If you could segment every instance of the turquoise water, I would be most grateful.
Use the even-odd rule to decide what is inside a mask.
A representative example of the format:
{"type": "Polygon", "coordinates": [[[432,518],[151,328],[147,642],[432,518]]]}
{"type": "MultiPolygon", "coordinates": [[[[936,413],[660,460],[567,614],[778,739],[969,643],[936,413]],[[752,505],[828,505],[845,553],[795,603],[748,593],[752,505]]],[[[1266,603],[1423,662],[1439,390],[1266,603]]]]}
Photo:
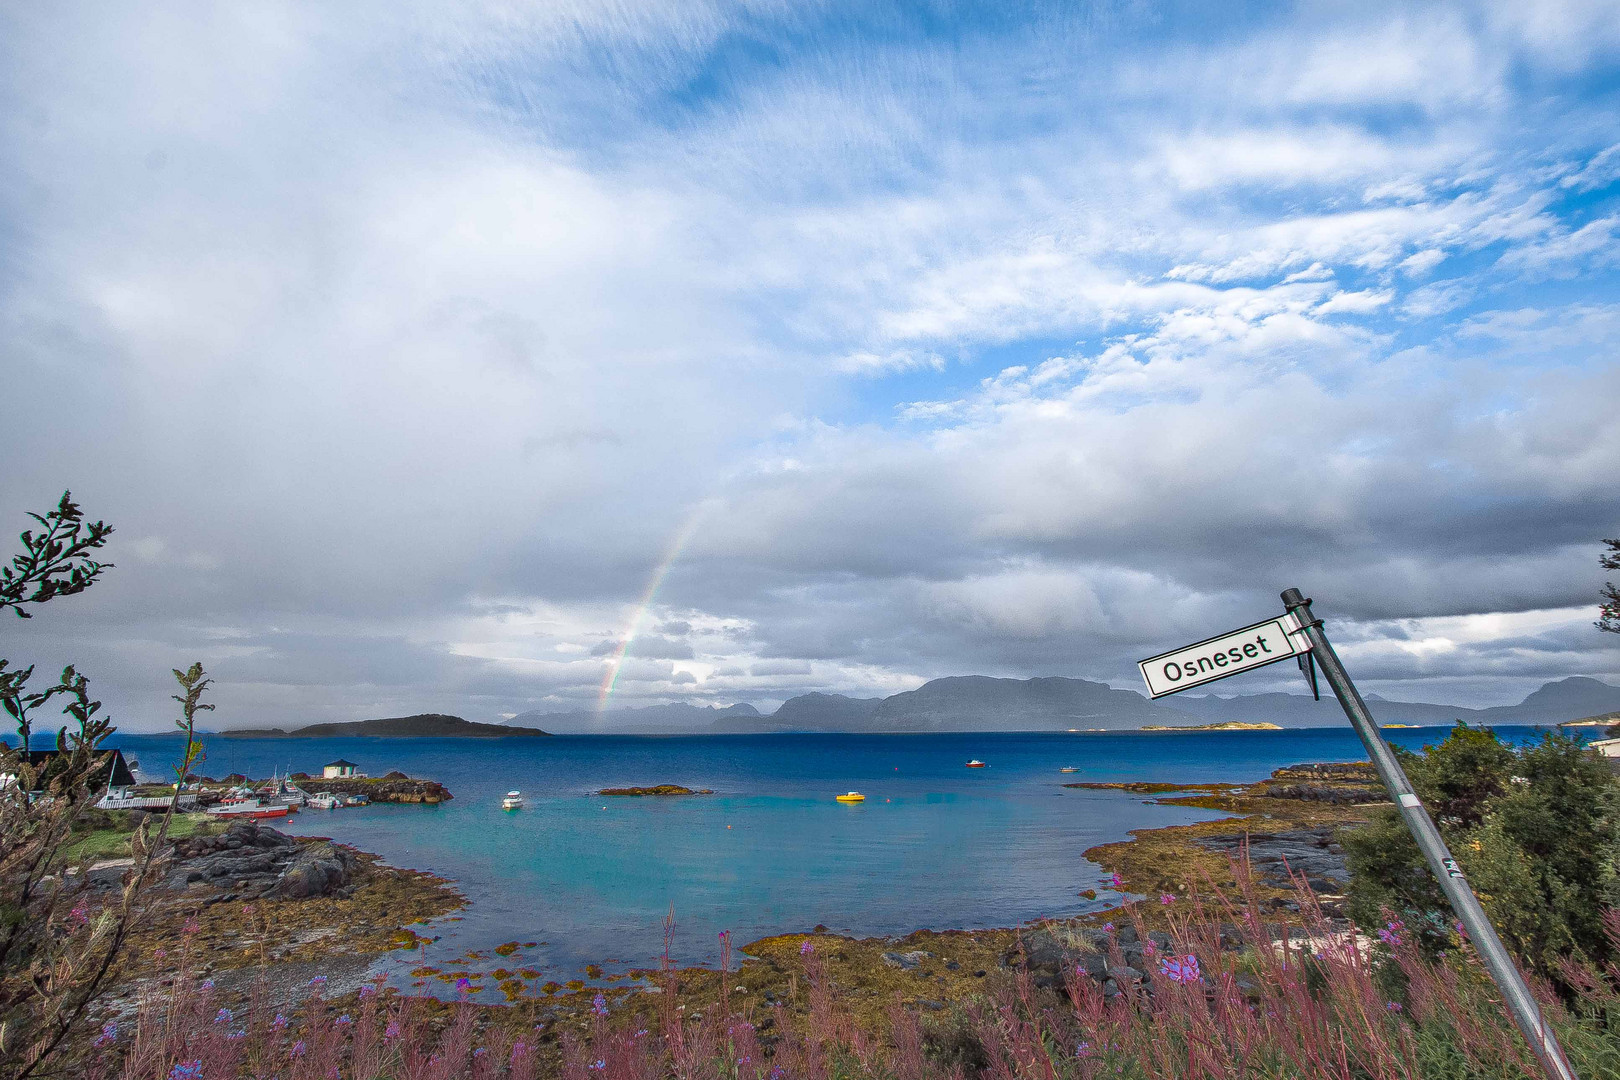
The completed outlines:
{"type": "MultiPolygon", "coordinates": [[[[550,977],[565,982],[593,962],[611,971],[656,964],[665,914],[677,918],[676,958],[685,963],[714,961],[717,933],[729,929],[738,942],[822,925],[856,935],[903,934],[912,930],[1001,926],[1076,914],[1098,905],[1077,895],[1101,884],[1104,874],[1081,854],[1091,846],[1127,838],[1129,830],[1209,820],[1208,811],[1159,806],[1122,792],[1064,789],[1064,781],[1243,781],[1261,778],[1278,766],[1308,761],[1365,759],[1350,730],[1329,729],[1254,733],[1059,733],[904,735],[792,735],[688,737],[562,736],[546,739],[208,740],[203,774],[266,776],[274,769],[317,773],[323,763],[344,756],[375,777],[394,769],[444,783],[456,797],[437,807],[386,805],[334,812],[306,811],[287,820],[288,832],[331,836],[400,864],[453,878],[473,902],[458,921],[439,922],[427,959],[434,962],[510,940],[545,942],[528,957],[550,977]],[[714,789],[716,795],[687,798],[600,798],[597,788],[659,783],[714,789]],[[503,813],[499,798],[513,787],[524,792],[526,809],[503,813]],[[863,805],[838,804],[833,796],[853,788],[867,795],[863,805]],[[990,768],[963,768],[975,756],[990,768]]],[[[169,766],[179,745],[169,736],[116,736],[115,740],[151,774],[169,766]]],[[[1413,745],[1443,737],[1442,729],[1389,731],[1392,741],[1413,745]]],[[[398,978],[414,955],[381,964],[398,978]]],[[[1504,736],[1526,737],[1531,729],[1502,729],[1504,736]]]]}

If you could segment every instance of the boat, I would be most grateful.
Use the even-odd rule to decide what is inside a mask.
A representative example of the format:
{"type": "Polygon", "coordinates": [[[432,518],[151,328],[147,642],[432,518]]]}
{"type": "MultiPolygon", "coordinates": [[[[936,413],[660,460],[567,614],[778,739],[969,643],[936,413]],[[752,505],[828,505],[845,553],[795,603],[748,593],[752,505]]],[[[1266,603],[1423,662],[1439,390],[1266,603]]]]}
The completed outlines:
{"type": "Polygon", "coordinates": [[[268,805],[260,803],[257,799],[230,799],[207,809],[207,813],[217,817],[256,820],[270,819],[286,817],[291,810],[285,805],[268,805]]]}
{"type": "Polygon", "coordinates": [[[308,794],[285,777],[273,776],[271,780],[266,782],[254,795],[263,805],[286,805],[292,813],[308,803],[308,794]]]}
{"type": "Polygon", "coordinates": [[[966,763],[966,767],[971,768],[983,768],[987,767],[985,763],[977,759],[973,759],[966,763]]]}
{"type": "Polygon", "coordinates": [[[857,803],[865,801],[865,795],[855,791],[849,792],[836,796],[836,801],[847,803],[857,803]]]}
{"type": "Polygon", "coordinates": [[[361,807],[369,805],[369,797],[363,794],[354,794],[346,796],[343,800],[344,807],[361,807]]]}
{"type": "Polygon", "coordinates": [[[1075,767],[1062,767],[1059,772],[1066,773],[1073,773],[1079,770],[1075,767]]]}
{"type": "Polygon", "coordinates": [[[514,810],[523,809],[524,803],[520,791],[516,790],[511,790],[502,800],[502,810],[514,810]]]}
{"type": "Polygon", "coordinates": [[[307,807],[311,809],[328,810],[335,810],[344,807],[344,801],[338,796],[329,792],[321,792],[314,795],[309,796],[306,803],[307,807]]]}

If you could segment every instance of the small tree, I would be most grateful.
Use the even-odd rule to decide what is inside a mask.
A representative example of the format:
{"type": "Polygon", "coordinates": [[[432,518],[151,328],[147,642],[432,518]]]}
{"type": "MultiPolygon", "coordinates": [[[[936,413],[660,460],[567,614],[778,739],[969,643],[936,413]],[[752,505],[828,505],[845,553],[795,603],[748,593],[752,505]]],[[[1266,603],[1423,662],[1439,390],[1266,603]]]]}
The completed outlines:
{"type": "MultiPolygon", "coordinates": [[[[1620,634],[1620,591],[1613,582],[1606,582],[1602,589],[1599,617],[1595,625],[1601,630],[1620,634]]],[[[1609,549],[1600,555],[1600,564],[1604,570],[1620,570],[1620,539],[1604,539],[1604,543],[1609,549]]]]}
{"type": "MultiPolygon", "coordinates": [[[[0,658],[0,702],[17,727],[19,746],[0,745],[0,1079],[23,1080],[49,1067],[81,1025],[90,1004],[102,993],[141,911],[140,896],[161,872],[168,829],[179,795],[179,784],[155,830],[143,822],[131,838],[134,863],[115,898],[94,905],[86,873],[75,875],[67,857],[71,835],[92,802],[92,784],[112,762],[101,743],[115,731],[100,702],[90,699],[87,679],[69,665],[56,684],[39,692],[28,689],[33,667],[13,669],[0,658]],[[29,755],[34,713],[59,696],[77,729],[58,730],[55,755],[37,766],[29,755]]],[[[84,591],[110,566],[90,558],[113,530],[102,522],[86,525],[66,491],[55,510],[35,518],[45,531],[22,533],[23,553],[0,571],[0,606],[28,619],[27,607],[84,591]]],[[[208,683],[199,664],[174,673],[183,690],[181,728],[187,736],[181,775],[201,756],[192,725],[208,683]]]]}

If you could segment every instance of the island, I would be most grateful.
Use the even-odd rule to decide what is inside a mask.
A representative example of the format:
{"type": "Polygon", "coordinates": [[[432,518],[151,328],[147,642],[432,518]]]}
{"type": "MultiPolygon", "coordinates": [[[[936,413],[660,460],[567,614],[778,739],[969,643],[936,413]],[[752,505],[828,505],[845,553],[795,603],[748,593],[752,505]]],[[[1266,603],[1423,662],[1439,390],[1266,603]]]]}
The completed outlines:
{"type": "Polygon", "coordinates": [[[1383,729],[1415,729],[1422,725],[1401,723],[1387,723],[1379,726],[1383,729]]]}
{"type": "Polygon", "coordinates": [[[663,784],[654,786],[603,789],[594,794],[601,796],[669,796],[714,794],[711,789],[691,789],[683,786],[670,784],[663,784]]]}
{"type": "Polygon", "coordinates": [[[1280,725],[1268,722],[1255,723],[1234,721],[1227,721],[1201,725],[1179,726],[1155,725],[1146,725],[1138,730],[1145,731],[1195,731],[1199,732],[1220,731],[1263,731],[1284,730],[1280,725]]]}
{"type": "Polygon", "coordinates": [[[428,713],[401,717],[372,719],[363,721],[316,724],[292,729],[270,728],[225,730],[213,734],[218,738],[276,738],[399,737],[418,738],[441,737],[503,738],[510,737],[548,737],[552,733],[536,728],[474,722],[452,715],[428,713]]]}

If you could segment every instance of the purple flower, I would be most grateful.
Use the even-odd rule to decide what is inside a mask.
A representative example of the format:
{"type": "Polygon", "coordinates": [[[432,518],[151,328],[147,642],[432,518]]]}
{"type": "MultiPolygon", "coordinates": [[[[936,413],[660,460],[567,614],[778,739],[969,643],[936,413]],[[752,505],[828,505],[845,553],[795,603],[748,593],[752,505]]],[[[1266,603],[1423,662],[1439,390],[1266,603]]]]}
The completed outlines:
{"type": "Polygon", "coordinates": [[[605,1060],[599,1058],[596,1062],[588,1067],[591,1070],[596,1071],[605,1069],[606,1065],[605,1060]]]}
{"type": "Polygon", "coordinates": [[[182,932],[189,935],[197,933],[200,929],[200,923],[194,916],[188,918],[182,926],[182,932]]]}
{"type": "Polygon", "coordinates": [[[200,985],[200,989],[204,991],[212,991],[215,985],[213,979],[206,979],[200,985]]]}
{"type": "Polygon", "coordinates": [[[592,1012],[597,1016],[602,1017],[608,1015],[607,1003],[604,995],[599,993],[593,997],[592,1008],[592,1012]]]}
{"type": "Polygon", "coordinates": [[[227,1023],[233,1018],[230,1010],[226,1008],[220,1008],[216,1014],[214,1021],[215,1024],[220,1024],[227,1023]]]}
{"type": "Polygon", "coordinates": [[[157,960],[161,960],[165,959],[167,955],[166,950],[158,948],[154,950],[153,956],[157,960]]]}
{"type": "Polygon", "coordinates": [[[1465,941],[1470,938],[1464,925],[1460,921],[1453,924],[1459,936],[1465,941]]]}
{"type": "Polygon", "coordinates": [[[1387,923],[1385,928],[1377,930],[1377,937],[1385,944],[1391,947],[1399,946],[1402,942],[1401,932],[1405,927],[1399,920],[1387,923]]]}
{"type": "Polygon", "coordinates": [[[1389,1011],[1398,1013],[1402,1011],[1403,1007],[1400,1002],[1392,1001],[1386,1002],[1386,1009],[1389,1011]]]}
{"type": "Polygon", "coordinates": [[[1172,894],[1164,893],[1159,896],[1160,905],[1169,905],[1175,903],[1176,897],[1172,894]]]}
{"type": "Polygon", "coordinates": [[[304,1040],[299,1040],[293,1045],[291,1052],[294,1057],[302,1056],[306,1051],[306,1044],[304,1040]]]}
{"type": "Polygon", "coordinates": [[[483,1056],[487,1054],[487,1048],[483,1047],[478,1047],[473,1050],[472,1055],[475,1059],[483,1056]]]}
{"type": "Polygon", "coordinates": [[[89,921],[87,901],[81,897],[74,906],[69,914],[70,920],[80,926],[88,925],[89,921]]]}
{"type": "Polygon", "coordinates": [[[1158,950],[1156,944],[1150,940],[1142,943],[1142,950],[1144,955],[1148,957],[1152,957],[1157,955],[1158,950]]]}
{"type": "Polygon", "coordinates": [[[116,1022],[109,1021],[102,1027],[101,1032],[95,1041],[95,1046],[100,1047],[105,1045],[115,1040],[118,1033],[118,1026],[116,1022]]]}
{"type": "Polygon", "coordinates": [[[1160,973],[1174,982],[1189,983],[1198,982],[1201,976],[1199,962],[1193,954],[1182,957],[1167,957],[1160,960],[1160,973]]]}
{"type": "Polygon", "coordinates": [[[1103,925],[1102,930],[1111,934],[1115,932],[1115,927],[1112,922],[1108,922],[1103,925]]]}
{"type": "Polygon", "coordinates": [[[377,987],[371,984],[366,984],[361,987],[359,993],[359,998],[368,998],[376,995],[377,991],[377,987]]]}
{"type": "Polygon", "coordinates": [[[324,975],[317,975],[310,980],[308,985],[313,988],[321,988],[325,986],[327,979],[324,975]]]}
{"type": "Polygon", "coordinates": [[[385,1040],[390,1040],[397,1039],[401,1034],[401,1027],[397,1020],[390,1020],[385,1029],[384,1036],[385,1040]]]}
{"type": "Polygon", "coordinates": [[[1092,1056],[1095,1052],[1089,1042],[1080,1042],[1077,1047],[1076,1053],[1076,1057],[1081,1058],[1092,1056]]]}
{"type": "Polygon", "coordinates": [[[455,983],[458,993],[465,995],[471,990],[471,980],[464,976],[458,978],[455,983]]]}
{"type": "Polygon", "coordinates": [[[645,1036],[649,1033],[647,1029],[639,1029],[633,1037],[638,1038],[645,1036]]]}
{"type": "Polygon", "coordinates": [[[347,1014],[342,1014],[334,1022],[336,1026],[345,1026],[352,1023],[351,1017],[347,1014]]]}
{"type": "Polygon", "coordinates": [[[528,1047],[526,1043],[520,1040],[513,1045],[510,1052],[509,1063],[514,1064],[527,1055],[528,1051],[528,1047]]]}
{"type": "Polygon", "coordinates": [[[174,1065],[169,1075],[169,1080],[200,1080],[203,1071],[201,1062],[198,1058],[191,1061],[174,1065]]]}
{"type": "Polygon", "coordinates": [[[813,951],[813,944],[810,940],[806,939],[801,945],[800,951],[801,955],[810,955],[813,951]]]}
{"type": "Polygon", "coordinates": [[[1117,891],[1124,891],[1125,884],[1118,872],[1112,872],[1108,880],[1109,887],[1117,891]]]}
{"type": "Polygon", "coordinates": [[[272,1029],[279,1032],[285,1029],[288,1025],[288,1021],[284,1014],[277,1013],[272,1024],[272,1029]]]}

